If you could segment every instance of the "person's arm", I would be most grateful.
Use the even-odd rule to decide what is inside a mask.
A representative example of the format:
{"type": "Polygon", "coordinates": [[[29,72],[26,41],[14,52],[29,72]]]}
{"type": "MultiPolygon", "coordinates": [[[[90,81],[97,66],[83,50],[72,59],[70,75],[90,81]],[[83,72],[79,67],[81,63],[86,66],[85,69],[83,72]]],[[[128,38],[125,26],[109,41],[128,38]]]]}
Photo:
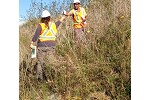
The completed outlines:
{"type": "Polygon", "coordinates": [[[40,23],[37,27],[37,28],[33,37],[31,43],[30,47],[32,48],[32,46],[35,46],[39,36],[42,29],[40,25],[40,23]]]}
{"type": "Polygon", "coordinates": [[[72,9],[70,12],[66,12],[64,9],[63,14],[64,15],[66,16],[62,16],[61,19],[58,20],[55,24],[56,24],[56,28],[58,28],[63,21],[67,16],[71,16],[73,14],[72,11],[72,9]]]}
{"type": "Polygon", "coordinates": [[[71,16],[73,14],[71,10],[70,12],[66,12],[66,16],[71,16]]]}
{"type": "Polygon", "coordinates": [[[32,39],[33,42],[36,42],[37,41],[42,29],[40,25],[40,23],[37,27],[37,28],[34,35],[32,39]]]}
{"type": "Polygon", "coordinates": [[[69,11],[71,12],[66,12],[64,9],[63,13],[65,16],[69,16],[73,15],[73,10],[69,11]]]}
{"type": "Polygon", "coordinates": [[[54,24],[56,24],[56,28],[58,28],[63,21],[66,17],[67,16],[63,16],[54,24]]]}
{"type": "Polygon", "coordinates": [[[87,16],[85,16],[83,20],[83,22],[85,22],[87,18],[87,16]]]}
{"type": "Polygon", "coordinates": [[[82,8],[83,12],[83,22],[85,22],[87,18],[87,14],[84,8],[82,8]]]}

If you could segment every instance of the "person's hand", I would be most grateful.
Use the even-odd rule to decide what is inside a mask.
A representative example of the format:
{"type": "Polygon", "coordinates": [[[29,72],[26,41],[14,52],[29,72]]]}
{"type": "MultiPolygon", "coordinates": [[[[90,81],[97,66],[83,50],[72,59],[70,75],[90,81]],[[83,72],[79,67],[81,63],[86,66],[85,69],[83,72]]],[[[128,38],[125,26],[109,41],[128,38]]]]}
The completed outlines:
{"type": "Polygon", "coordinates": [[[63,11],[63,15],[66,15],[66,11],[64,9],[63,11]]]}
{"type": "Polygon", "coordinates": [[[34,46],[33,44],[30,44],[30,45],[31,50],[34,46]]]}
{"type": "Polygon", "coordinates": [[[31,42],[30,47],[31,49],[35,47],[33,46],[35,46],[33,42],[31,42]]]}
{"type": "Polygon", "coordinates": [[[86,19],[83,19],[83,22],[86,22],[86,19]]]}

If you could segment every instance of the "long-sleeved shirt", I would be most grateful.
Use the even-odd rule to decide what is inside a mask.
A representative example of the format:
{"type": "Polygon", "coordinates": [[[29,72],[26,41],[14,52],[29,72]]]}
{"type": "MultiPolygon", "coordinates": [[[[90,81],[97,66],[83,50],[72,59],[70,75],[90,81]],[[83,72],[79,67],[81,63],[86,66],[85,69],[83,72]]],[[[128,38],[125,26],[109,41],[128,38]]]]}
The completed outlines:
{"type": "MultiPolygon", "coordinates": [[[[50,41],[40,42],[38,39],[40,34],[42,30],[41,26],[39,25],[38,25],[34,35],[32,39],[33,42],[36,42],[37,40],[37,47],[53,47],[57,44],[56,43],[55,41],[50,41]]],[[[62,22],[58,21],[54,24],[56,24],[56,28],[58,28],[61,23],[62,22]]]]}

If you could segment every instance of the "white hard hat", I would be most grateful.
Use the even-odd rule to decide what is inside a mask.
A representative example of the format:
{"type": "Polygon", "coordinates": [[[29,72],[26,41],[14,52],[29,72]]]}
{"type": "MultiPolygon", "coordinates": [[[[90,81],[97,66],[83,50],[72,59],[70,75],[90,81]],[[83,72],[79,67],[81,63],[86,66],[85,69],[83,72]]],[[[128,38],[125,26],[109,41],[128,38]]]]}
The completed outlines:
{"type": "Polygon", "coordinates": [[[44,18],[50,16],[50,13],[46,10],[45,9],[42,13],[41,17],[44,18]]]}
{"type": "Polygon", "coordinates": [[[80,1],[78,0],[74,0],[73,4],[74,3],[80,3],[80,1]]]}

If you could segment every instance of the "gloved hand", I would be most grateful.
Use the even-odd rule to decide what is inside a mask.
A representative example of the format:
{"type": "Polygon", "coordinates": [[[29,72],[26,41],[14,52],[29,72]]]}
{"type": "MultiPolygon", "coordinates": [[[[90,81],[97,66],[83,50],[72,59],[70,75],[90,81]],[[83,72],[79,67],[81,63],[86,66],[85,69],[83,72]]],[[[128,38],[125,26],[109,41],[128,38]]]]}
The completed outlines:
{"type": "Polygon", "coordinates": [[[66,15],[66,11],[64,9],[62,13],[64,14],[62,15],[66,15]]]}

